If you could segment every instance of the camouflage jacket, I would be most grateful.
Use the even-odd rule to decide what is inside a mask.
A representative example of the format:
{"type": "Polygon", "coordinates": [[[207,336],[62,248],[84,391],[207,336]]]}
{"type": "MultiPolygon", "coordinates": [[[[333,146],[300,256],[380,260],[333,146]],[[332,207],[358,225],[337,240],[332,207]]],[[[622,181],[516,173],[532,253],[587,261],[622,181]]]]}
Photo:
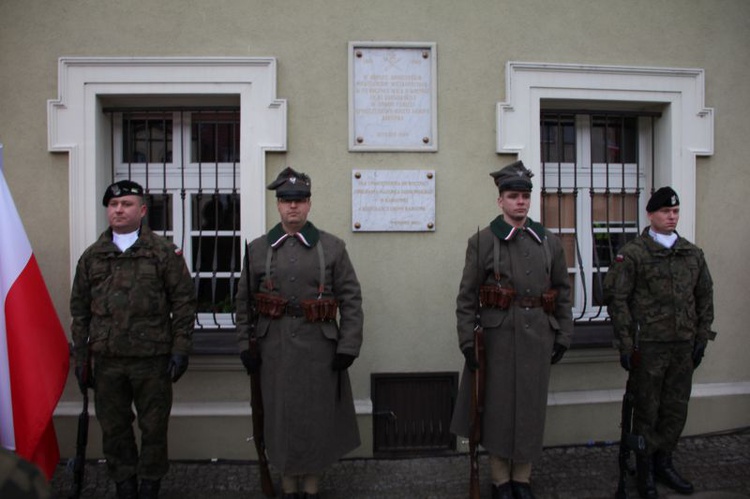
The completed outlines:
{"type": "Polygon", "coordinates": [[[672,248],[665,248],[648,235],[648,226],[640,236],[621,248],[605,279],[604,292],[609,314],[613,322],[616,346],[624,353],[632,352],[636,331],[639,341],[706,341],[716,335],[710,331],[714,316],[713,303],[713,284],[702,250],[680,236],[672,248]]]}
{"type": "Polygon", "coordinates": [[[195,314],[195,303],[193,282],[181,252],[171,241],[152,232],[144,225],[135,244],[123,252],[112,242],[111,228],[101,234],[98,240],[85,251],[78,261],[70,299],[72,331],[76,361],[79,365],[85,360],[87,338],[94,353],[110,356],[129,356],[142,357],[172,353],[188,354],[191,349],[195,314]]]}

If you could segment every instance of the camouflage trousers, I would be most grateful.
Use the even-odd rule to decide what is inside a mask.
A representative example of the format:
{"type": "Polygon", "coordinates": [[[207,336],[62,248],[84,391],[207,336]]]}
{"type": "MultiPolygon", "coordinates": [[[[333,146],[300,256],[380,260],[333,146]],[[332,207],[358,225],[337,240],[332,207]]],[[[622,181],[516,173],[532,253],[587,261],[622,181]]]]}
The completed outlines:
{"type": "Polygon", "coordinates": [[[96,415],[101,427],[103,438],[103,451],[111,478],[117,483],[135,475],[148,479],[160,479],[168,470],[168,448],[167,444],[168,422],[172,404],[172,384],[167,372],[168,355],[152,357],[113,357],[95,356],[94,361],[96,415]],[[137,412],[138,424],[141,434],[140,457],[138,453],[133,426],[135,416],[133,406],[137,412]]]}
{"type": "Polygon", "coordinates": [[[658,451],[673,452],[684,428],[688,412],[688,404],[691,392],[693,371],[692,352],[692,343],[688,341],[679,342],[640,342],[640,362],[631,375],[635,375],[635,402],[633,422],[633,432],[645,437],[648,454],[658,451]]]}

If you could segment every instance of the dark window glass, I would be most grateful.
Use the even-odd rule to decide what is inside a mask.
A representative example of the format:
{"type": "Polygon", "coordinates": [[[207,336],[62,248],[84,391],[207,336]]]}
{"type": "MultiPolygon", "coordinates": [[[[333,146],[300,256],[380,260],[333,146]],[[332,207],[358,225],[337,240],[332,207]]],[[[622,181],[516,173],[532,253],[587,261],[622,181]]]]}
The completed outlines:
{"type": "Polygon", "coordinates": [[[573,116],[564,116],[549,114],[543,116],[541,124],[542,161],[548,163],[571,163],[575,162],[575,125],[573,116]]]}
{"type": "Polygon", "coordinates": [[[146,193],[145,200],[148,207],[145,222],[153,231],[171,231],[173,228],[172,199],[170,194],[156,194],[146,193]]]}
{"type": "Polygon", "coordinates": [[[133,114],[123,114],[123,163],[170,163],[172,159],[172,120],[165,115],[133,114]]]}
{"type": "Polygon", "coordinates": [[[231,163],[240,161],[240,131],[239,110],[230,112],[208,113],[192,113],[191,147],[191,161],[199,163],[231,163]]]}
{"type": "Polygon", "coordinates": [[[210,272],[228,272],[232,271],[239,272],[242,255],[240,251],[240,238],[237,236],[204,236],[199,237],[194,235],[191,239],[192,249],[192,264],[194,270],[203,274],[210,272]]]}
{"type": "Polygon", "coordinates": [[[637,159],[636,145],[637,141],[637,121],[635,117],[612,116],[592,116],[592,162],[597,163],[635,163],[637,159]]]}
{"type": "Polygon", "coordinates": [[[192,230],[220,230],[239,231],[240,227],[240,195],[229,193],[210,193],[206,194],[192,194],[192,205],[193,209],[192,218],[192,230]]]}
{"type": "Polygon", "coordinates": [[[225,278],[198,278],[197,301],[197,311],[200,313],[233,313],[234,309],[233,298],[236,292],[237,279],[225,278]]]}

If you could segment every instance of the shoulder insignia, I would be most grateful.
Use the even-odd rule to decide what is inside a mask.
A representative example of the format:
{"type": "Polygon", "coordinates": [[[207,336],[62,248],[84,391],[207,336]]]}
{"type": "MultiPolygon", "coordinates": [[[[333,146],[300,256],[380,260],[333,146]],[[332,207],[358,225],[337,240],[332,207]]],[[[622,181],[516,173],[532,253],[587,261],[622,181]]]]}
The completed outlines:
{"type": "Polygon", "coordinates": [[[615,262],[619,262],[617,263],[623,262],[625,258],[624,257],[622,254],[617,254],[615,258],[615,262]]]}
{"type": "Polygon", "coordinates": [[[175,248],[175,250],[174,251],[177,256],[182,256],[183,254],[183,252],[181,248],[175,248]]]}

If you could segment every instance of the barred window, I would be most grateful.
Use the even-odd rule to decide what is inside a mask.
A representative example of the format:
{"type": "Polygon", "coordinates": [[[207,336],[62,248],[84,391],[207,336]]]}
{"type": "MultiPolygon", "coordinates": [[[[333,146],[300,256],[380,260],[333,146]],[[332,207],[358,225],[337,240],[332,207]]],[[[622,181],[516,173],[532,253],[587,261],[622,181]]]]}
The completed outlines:
{"type": "Polygon", "coordinates": [[[645,223],[645,203],[648,196],[647,185],[653,177],[652,139],[654,115],[619,112],[543,111],[541,115],[541,181],[542,223],[561,238],[565,250],[573,295],[573,313],[577,325],[600,323],[609,320],[602,298],[602,283],[607,271],[620,247],[637,236],[645,223]]]}
{"type": "Polygon", "coordinates": [[[144,222],[154,231],[172,239],[182,250],[194,280],[197,303],[196,328],[201,329],[234,328],[234,298],[241,265],[239,168],[240,152],[240,108],[162,108],[158,109],[108,109],[104,111],[111,116],[113,152],[112,176],[115,180],[130,179],[143,185],[148,211],[144,222]]]}

